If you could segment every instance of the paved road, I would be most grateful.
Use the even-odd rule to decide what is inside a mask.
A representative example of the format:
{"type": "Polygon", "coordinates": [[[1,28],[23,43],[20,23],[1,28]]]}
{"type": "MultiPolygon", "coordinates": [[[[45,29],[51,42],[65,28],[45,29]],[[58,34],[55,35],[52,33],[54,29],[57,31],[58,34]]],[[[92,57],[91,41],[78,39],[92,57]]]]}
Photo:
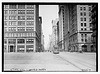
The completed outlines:
{"type": "Polygon", "coordinates": [[[13,70],[17,69],[15,70],[28,71],[95,71],[96,69],[96,62],[95,58],[97,58],[94,56],[97,56],[93,53],[94,54],[90,53],[92,54],[86,53],[81,54],[79,53],[73,53],[63,52],[59,54],[54,54],[49,52],[46,52],[42,53],[12,53],[8,54],[10,53],[5,54],[4,59],[5,59],[4,64],[4,70],[13,70]]]}

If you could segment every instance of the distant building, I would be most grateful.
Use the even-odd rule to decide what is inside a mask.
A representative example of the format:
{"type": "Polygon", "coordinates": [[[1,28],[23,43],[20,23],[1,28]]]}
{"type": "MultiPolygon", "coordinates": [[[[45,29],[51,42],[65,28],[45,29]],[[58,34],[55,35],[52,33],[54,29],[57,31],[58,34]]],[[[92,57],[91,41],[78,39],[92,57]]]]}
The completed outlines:
{"type": "Polygon", "coordinates": [[[49,35],[50,44],[49,42],[50,46],[49,48],[52,52],[53,49],[54,51],[54,49],[57,45],[57,26],[58,18],[54,20],[52,20],[52,35],[49,35]]]}
{"type": "Polygon", "coordinates": [[[57,23],[57,46],[59,42],[59,20],[57,23]]]}
{"type": "Polygon", "coordinates": [[[59,17],[59,42],[57,43],[59,47],[59,50],[62,51],[64,50],[64,43],[63,39],[64,41],[63,36],[63,30],[64,18],[63,20],[64,14],[64,5],[59,5],[59,13],[58,11],[59,17]]]}
{"type": "Polygon", "coordinates": [[[40,34],[39,15],[39,7],[38,5],[34,5],[33,3],[33,5],[17,4],[13,5],[15,4],[11,5],[13,4],[6,4],[8,5],[4,5],[4,51],[7,52],[36,52],[39,48],[40,36],[39,38],[40,34]]]}
{"type": "Polygon", "coordinates": [[[53,49],[53,47],[54,43],[53,45],[52,35],[49,35],[49,50],[52,51],[53,49]]]}
{"type": "Polygon", "coordinates": [[[97,46],[96,42],[97,38],[96,39],[97,35],[97,30],[96,32],[97,28],[96,26],[97,24],[97,18],[96,20],[97,14],[96,16],[97,12],[97,7],[94,3],[92,6],[91,12],[93,13],[91,14],[92,24],[91,22],[93,32],[92,37],[93,46],[93,50],[91,51],[96,51],[96,44],[97,46]]]}
{"type": "Polygon", "coordinates": [[[82,51],[80,50],[85,51],[91,51],[93,44],[92,46],[91,37],[92,33],[91,18],[90,16],[91,12],[91,5],[80,5],[72,4],[69,4],[65,5],[59,5],[59,41],[58,45],[61,50],[67,51],[71,50],[72,51],[82,51]]]}
{"type": "Polygon", "coordinates": [[[42,32],[41,35],[42,33],[41,38],[41,47],[42,51],[46,50],[44,48],[44,36],[42,32]]]}

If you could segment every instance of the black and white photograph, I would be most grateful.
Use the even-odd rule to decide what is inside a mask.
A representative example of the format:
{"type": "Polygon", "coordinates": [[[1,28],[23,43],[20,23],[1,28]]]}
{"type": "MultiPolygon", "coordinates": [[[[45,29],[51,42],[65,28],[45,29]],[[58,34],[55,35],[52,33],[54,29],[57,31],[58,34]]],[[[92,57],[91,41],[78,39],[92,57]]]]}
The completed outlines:
{"type": "Polygon", "coordinates": [[[98,72],[98,3],[96,2],[93,3],[89,2],[88,3],[84,2],[79,3],[77,2],[73,3],[63,2],[47,2],[49,3],[43,2],[2,2],[2,72],[98,72]]]}

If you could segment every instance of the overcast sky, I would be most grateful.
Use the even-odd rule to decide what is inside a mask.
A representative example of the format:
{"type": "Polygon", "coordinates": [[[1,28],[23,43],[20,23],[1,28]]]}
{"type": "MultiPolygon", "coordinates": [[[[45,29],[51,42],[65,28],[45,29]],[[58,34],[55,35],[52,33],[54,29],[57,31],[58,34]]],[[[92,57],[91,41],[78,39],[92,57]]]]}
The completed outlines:
{"type": "Polygon", "coordinates": [[[42,26],[44,37],[44,38],[45,45],[46,49],[49,41],[49,35],[52,34],[52,22],[51,24],[52,20],[56,20],[54,19],[58,18],[58,5],[39,5],[39,16],[43,17],[42,18],[42,26]]]}

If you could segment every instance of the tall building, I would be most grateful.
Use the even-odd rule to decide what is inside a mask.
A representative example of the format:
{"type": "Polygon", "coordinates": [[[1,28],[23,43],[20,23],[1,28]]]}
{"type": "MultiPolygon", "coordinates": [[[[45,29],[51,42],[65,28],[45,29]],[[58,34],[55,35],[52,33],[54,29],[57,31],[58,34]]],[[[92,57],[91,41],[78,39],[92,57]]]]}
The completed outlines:
{"type": "Polygon", "coordinates": [[[95,49],[91,51],[96,51],[96,44],[97,46],[96,42],[97,38],[96,40],[97,34],[97,30],[96,32],[97,28],[96,26],[97,24],[97,17],[96,19],[97,15],[96,16],[97,12],[97,8],[96,4],[93,4],[92,7],[91,11],[92,13],[91,17],[92,21],[92,28],[93,32],[92,37],[93,49],[95,49]]]}
{"type": "Polygon", "coordinates": [[[52,33],[53,34],[49,35],[49,41],[50,39],[49,46],[49,50],[52,50],[50,51],[54,50],[55,47],[57,47],[57,38],[58,40],[57,35],[57,28],[58,18],[54,20],[52,20],[52,33]]]}
{"type": "Polygon", "coordinates": [[[69,41],[69,20],[70,22],[69,17],[69,4],[67,5],[59,5],[59,34],[58,32],[59,36],[59,41],[58,42],[59,50],[64,51],[68,51],[69,41]]]}
{"type": "Polygon", "coordinates": [[[57,43],[59,47],[59,51],[62,51],[64,48],[64,43],[63,39],[64,41],[63,36],[63,30],[64,18],[63,20],[64,14],[64,5],[59,5],[59,13],[58,11],[59,17],[59,42],[57,43]]]}
{"type": "Polygon", "coordinates": [[[49,50],[52,51],[53,49],[53,44],[54,46],[53,42],[54,44],[52,37],[52,35],[49,35],[49,50]]]}
{"type": "Polygon", "coordinates": [[[55,45],[57,45],[57,25],[58,19],[54,19],[56,20],[52,20],[52,33],[54,44],[55,45]]]}
{"type": "Polygon", "coordinates": [[[40,30],[39,23],[39,7],[38,5],[30,4],[32,5],[20,4],[22,5],[18,4],[6,4],[3,6],[4,12],[4,51],[7,52],[34,52],[38,50],[39,48],[39,40],[40,42],[39,33],[39,28],[40,30]]]}
{"type": "Polygon", "coordinates": [[[74,51],[82,51],[80,50],[85,51],[91,51],[91,50],[93,46],[91,40],[92,31],[91,20],[90,13],[91,15],[91,5],[80,5],[72,4],[68,4],[66,5],[60,5],[59,8],[59,32],[60,36],[59,34],[60,39],[59,39],[60,41],[59,42],[63,47],[60,46],[60,44],[59,45],[63,51],[64,50],[69,51],[69,50],[74,51]],[[63,42],[60,42],[61,40],[63,42]]]}
{"type": "Polygon", "coordinates": [[[36,48],[38,49],[37,52],[43,51],[42,50],[41,46],[42,48],[41,42],[42,30],[42,17],[39,17],[39,25],[37,26],[38,36],[39,39],[38,40],[39,45],[38,43],[39,47],[36,48]]]}

